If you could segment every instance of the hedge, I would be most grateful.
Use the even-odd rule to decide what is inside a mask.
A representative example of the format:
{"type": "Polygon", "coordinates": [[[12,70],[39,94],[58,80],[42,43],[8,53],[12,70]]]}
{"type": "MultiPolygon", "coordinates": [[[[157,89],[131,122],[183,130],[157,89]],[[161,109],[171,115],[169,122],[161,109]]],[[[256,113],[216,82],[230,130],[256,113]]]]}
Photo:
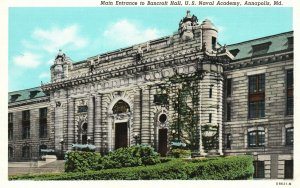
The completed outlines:
{"type": "Polygon", "coordinates": [[[254,171],[253,162],[253,156],[231,156],[229,157],[220,157],[209,160],[201,160],[193,159],[189,160],[173,159],[168,162],[156,164],[157,165],[145,166],[131,167],[116,169],[110,169],[98,171],[94,171],[71,173],[53,174],[33,175],[12,176],[8,178],[11,180],[22,180],[26,179],[37,180],[176,180],[174,179],[183,180],[189,180],[193,179],[198,180],[228,180],[247,179],[251,179],[254,171]]]}
{"type": "Polygon", "coordinates": [[[89,152],[75,151],[67,152],[66,157],[65,172],[75,172],[96,171],[104,169],[118,168],[127,167],[131,167],[145,165],[152,165],[156,164],[160,162],[158,153],[154,151],[154,149],[148,146],[144,145],[136,145],[138,146],[133,146],[125,148],[120,148],[114,151],[103,157],[101,157],[99,153],[89,152]]]}

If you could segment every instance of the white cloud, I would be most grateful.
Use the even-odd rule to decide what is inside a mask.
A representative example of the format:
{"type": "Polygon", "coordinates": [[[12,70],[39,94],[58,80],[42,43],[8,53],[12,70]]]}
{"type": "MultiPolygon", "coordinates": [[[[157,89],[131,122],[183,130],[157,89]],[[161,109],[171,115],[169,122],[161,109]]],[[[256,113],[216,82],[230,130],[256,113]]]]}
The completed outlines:
{"type": "Polygon", "coordinates": [[[42,72],[43,73],[39,74],[39,77],[40,79],[45,78],[49,78],[50,77],[50,73],[48,72],[42,72]]]}
{"type": "Polygon", "coordinates": [[[41,63],[40,56],[36,54],[29,52],[25,52],[25,53],[18,55],[14,57],[13,58],[13,63],[19,66],[29,68],[34,68],[40,65],[41,63]]]}
{"type": "Polygon", "coordinates": [[[62,28],[54,27],[50,29],[45,29],[39,28],[34,30],[32,34],[33,41],[29,41],[25,40],[21,43],[26,47],[30,49],[41,50],[43,50],[49,53],[54,53],[58,52],[59,49],[68,49],[68,51],[75,50],[83,48],[87,46],[88,40],[85,38],[79,35],[79,29],[78,25],[73,25],[62,28]]]}
{"type": "Polygon", "coordinates": [[[155,28],[143,28],[139,25],[135,23],[129,21],[125,19],[126,20],[121,20],[116,22],[111,25],[105,30],[103,34],[106,39],[112,43],[116,43],[124,46],[125,45],[130,45],[147,41],[153,39],[155,39],[161,36],[162,32],[155,28]]]}

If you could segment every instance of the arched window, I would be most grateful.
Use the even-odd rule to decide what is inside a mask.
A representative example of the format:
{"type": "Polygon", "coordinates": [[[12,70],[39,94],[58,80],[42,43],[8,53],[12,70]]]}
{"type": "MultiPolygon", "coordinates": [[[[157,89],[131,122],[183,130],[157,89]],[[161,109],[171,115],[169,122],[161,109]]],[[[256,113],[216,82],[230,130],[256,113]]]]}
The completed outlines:
{"type": "Polygon", "coordinates": [[[13,157],[13,148],[12,147],[8,147],[8,159],[12,159],[13,157]]]}
{"type": "Polygon", "coordinates": [[[130,106],[125,101],[121,100],[119,100],[114,106],[112,109],[113,113],[114,114],[125,113],[130,112],[130,106]]]}
{"type": "Polygon", "coordinates": [[[22,151],[22,158],[27,159],[31,158],[30,157],[30,147],[28,146],[23,146],[22,151]]]}

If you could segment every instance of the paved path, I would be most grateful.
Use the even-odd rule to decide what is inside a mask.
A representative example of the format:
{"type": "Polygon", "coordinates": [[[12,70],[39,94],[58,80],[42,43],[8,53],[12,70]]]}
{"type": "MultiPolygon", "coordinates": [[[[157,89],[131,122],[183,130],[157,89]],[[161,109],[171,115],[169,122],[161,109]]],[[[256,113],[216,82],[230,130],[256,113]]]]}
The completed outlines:
{"type": "Polygon", "coordinates": [[[8,170],[8,175],[12,175],[25,174],[32,173],[39,174],[43,173],[58,172],[64,172],[64,161],[62,160],[58,160],[44,165],[39,167],[9,167],[8,170]]]}

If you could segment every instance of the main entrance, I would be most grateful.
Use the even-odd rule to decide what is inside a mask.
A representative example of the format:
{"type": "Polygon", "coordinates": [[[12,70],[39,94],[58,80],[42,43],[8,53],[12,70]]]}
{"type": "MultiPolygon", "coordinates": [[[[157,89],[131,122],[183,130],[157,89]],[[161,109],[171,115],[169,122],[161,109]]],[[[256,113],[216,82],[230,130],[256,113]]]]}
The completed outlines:
{"type": "Polygon", "coordinates": [[[165,157],[167,153],[167,146],[168,141],[167,137],[168,139],[167,135],[168,131],[167,129],[159,129],[159,140],[158,151],[162,157],[165,157]]]}
{"type": "Polygon", "coordinates": [[[128,139],[127,124],[126,122],[124,123],[116,123],[115,126],[115,149],[121,148],[123,147],[127,147],[128,145],[128,139]]]}

